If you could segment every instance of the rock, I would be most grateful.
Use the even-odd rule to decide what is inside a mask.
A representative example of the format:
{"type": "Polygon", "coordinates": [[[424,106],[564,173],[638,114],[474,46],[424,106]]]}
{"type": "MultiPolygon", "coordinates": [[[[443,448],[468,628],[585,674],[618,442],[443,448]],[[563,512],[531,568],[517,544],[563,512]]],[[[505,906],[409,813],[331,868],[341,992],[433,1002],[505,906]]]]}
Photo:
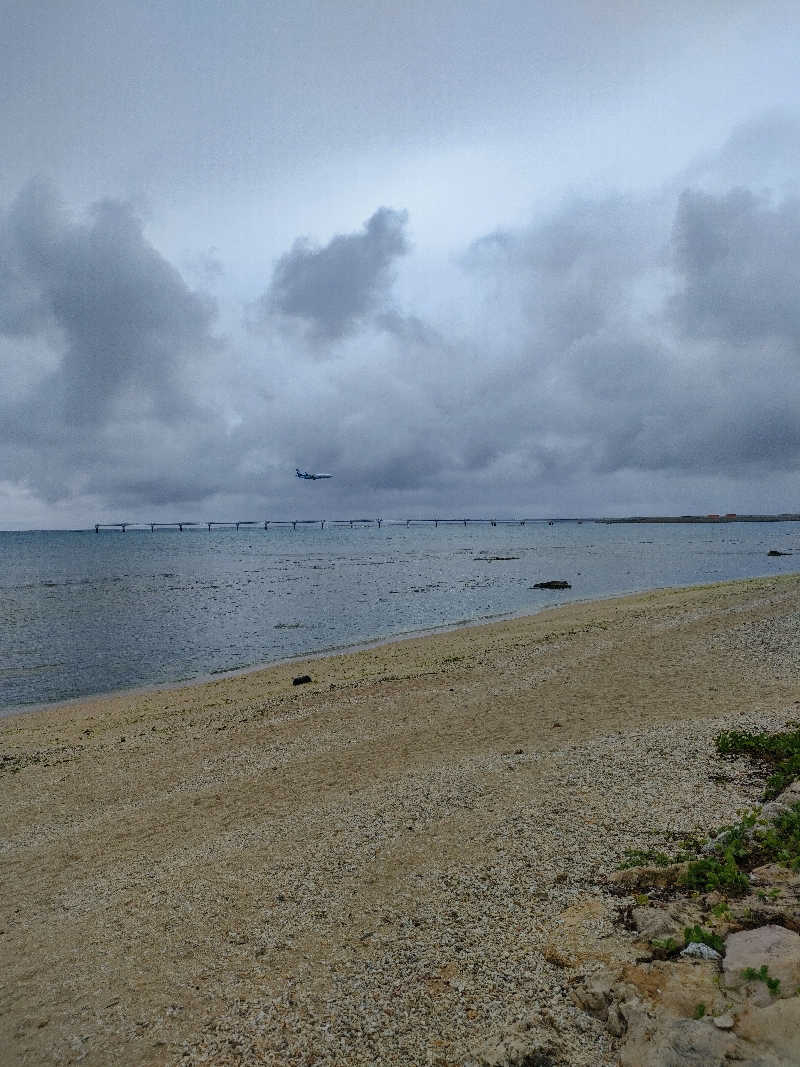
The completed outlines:
{"type": "Polygon", "coordinates": [[[800,873],[778,864],[765,864],[752,870],[749,876],[750,883],[756,886],[769,886],[776,887],[783,886],[800,889],[800,873]]]}
{"type": "Polygon", "coordinates": [[[571,584],[565,580],[549,580],[538,583],[535,583],[532,588],[535,589],[566,589],[571,588],[571,584]]]}
{"type": "Polygon", "coordinates": [[[736,1022],[731,1014],[725,1014],[714,1017],[712,1021],[718,1029],[729,1030],[733,1028],[736,1022]]]}
{"type": "Polygon", "coordinates": [[[800,934],[776,925],[767,925],[730,934],[726,940],[726,950],[723,965],[723,983],[727,989],[739,989],[746,984],[762,1003],[774,997],[792,997],[800,986],[800,934]],[[762,966],[766,966],[768,978],[780,980],[780,988],[772,994],[764,981],[745,978],[744,973],[749,967],[758,972],[762,966]],[[766,999],[762,991],[767,993],[766,999]]]}
{"type": "Polygon", "coordinates": [[[779,1000],[763,1007],[749,1005],[737,1015],[736,1029],[740,1037],[759,1051],[767,1051],[775,1057],[775,1064],[787,1065],[800,1063],[800,997],[794,997],[788,1000],[779,1000]]]}
{"type": "Polygon", "coordinates": [[[787,552],[773,549],[768,551],[767,555],[771,557],[787,556],[792,554],[791,552],[787,552]]]}
{"type": "Polygon", "coordinates": [[[733,1034],[716,1028],[703,1020],[665,1018],[657,1021],[656,1026],[650,1029],[646,1027],[629,1032],[629,1037],[621,1051],[619,1062],[622,1067],[727,1067],[738,1042],[733,1034]]]}
{"type": "Polygon", "coordinates": [[[688,868],[688,862],[663,866],[645,866],[633,867],[614,872],[608,879],[613,886],[622,889],[637,890],[655,888],[668,888],[676,886],[685,881],[688,868]]]}
{"type": "Polygon", "coordinates": [[[715,961],[722,959],[721,954],[706,944],[701,942],[690,942],[680,953],[681,956],[715,961]]]}
{"type": "Polygon", "coordinates": [[[683,927],[678,919],[665,908],[633,907],[630,913],[630,920],[635,929],[641,934],[642,938],[648,941],[674,939],[677,943],[682,937],[683,927]]]}
{"type": "Polygon", "coordinates": [[[626,1030],[628,1025],[627,1020],[623,1015],[619,1006],[615,1004],[611,1004],[608,1009],[608,1013],[606,1021],[607,1030],[615,1037],[622,1037],[626,1030]]]}
{"type": "Polygon", "coordinates": [[[312,683],[312,678],[308,675],[304,675],[293,678],[292,684],[295,686],[303,684],[312,683]]]}
{"type": "Polygon", "coordinates": [[[673,961],[657,961],[650,964],[626,966],[623,972],[624,980],[644,1002],[650,1012],[659,1015],[693,1018],[699,1004],[704,1004],[707,1015],[721,1013],[726,1009],[726,1001],[719,989],[719,968],[716,962],[689,958],[679,958],[673,961]]]}
{"type": "Polygon", "coordinates": [[[551,1027],[547,1026],[542,1019],[532,1015],[515,1024],[506,1027],[483,1046],[472,1053],[465,1063],[463,1067],[555,1067],[563,1061],[561,1057],[561,1047],[551,1027]]]}
{"type": "Polygon", "coordinates": [[[760,821],[774,822],[778,817],[787,813],[791,810],[789,805],[782,802],[776,799],[763,805],[760,812],[760,821]]]}
{"type": "Polygon", "coordinates": [[[764,888],[759,887],[756,891],[743,898],[737,898],[729,902],[730,917],[738,928],[762,927],[768,925],[779,926],[800,933],[800,876],[795,884],[764,883],[764,888]]]}
{"type": "Polygon", "coordinates": [[[800,779],[795,779],[787,788],[782,791],[776,799],[776,802],[791,807],[800,803],[800,779]]]}
{"type": "Polygon", "coordinates": [[[673,904],[665,907],[631,907],[628,917],[631,926],[639,932],[644,940],[649,942],[674,940],[676,947],[683,945],[685,939],[684,932],[686,927],[698,923],[700,916],[698,909],[677,904],[673,904]]]}
{"type": "Polygon", "coordinates": [[[570,991],[571,998],[576,1005],[589,1014],[605,1022],[608,1017],[608,1007],[612,997],[613,978],[607,971],[603,970],[589,976],[570,991]]]}

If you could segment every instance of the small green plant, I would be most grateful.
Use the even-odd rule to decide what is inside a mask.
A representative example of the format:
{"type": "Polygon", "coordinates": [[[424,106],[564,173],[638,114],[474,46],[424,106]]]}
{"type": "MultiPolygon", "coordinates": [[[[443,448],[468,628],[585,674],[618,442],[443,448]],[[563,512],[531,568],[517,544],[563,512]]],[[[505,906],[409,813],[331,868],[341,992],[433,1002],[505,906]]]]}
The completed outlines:
{"type": "Polygon", "coordinates": [[[778,863],[796,870],[800,868],[800,803],[797,803],[787,812],[778,816],[759,836],[758,843],[759,851],[766,861],[778,863]]]}
{"type": "Polygon", "coordinates": [[[670,954],[676,952],[680,946],[678,944],[672,936],[664,939],[653,939],[650,943],[653,949],[665,954],[670,954]]]}
{"type": "Polygon", "coordinates": [[[713,915],[718,918],[726,919],[730,918],[730,909],[727,900],[723,899],[713,906],[711,910],[713,915]]]}
{"type": "Polygon", "coordinates": [[[637,907],[646,907],[649,903],[649,897],[645,893],[635,894],[634,900],[637,907]]]}
{"type": "Polygon", "coordinates": [[[762,902],[774,902],[780,895],[780,890],[778,887],[774,887],[767,891],[760,890],[757,895],[762,902]]]}
{"type": "Polygon", "coordinates": [[[687,944],[693,942],[704,944],[721,954],[724,952],[724,940],[718,935],[706,930],[698,924],[690,927],[686,927],[684,933],[685,939],[687,944]]]}
{"type": "Polygon", "coordinates": [[[748,878],[739,868],[732,850],[727,849],[721,858],[712,857],[691,861],[688,866],[685,881],[688,888],[702,893],[721,890],[733,895],[742,895],[749,887],[748,878]]]}
{"type": "Polygon", "coordinates": [[[779,992],[780,986],[780,979],[769,976],[767,964],[764,964],[757,970],[751,967],[744,968],[742,975],[746,981],[756,980],[765,982],[771,994],[775,995],[779,992]]]}
{"type": "Polygon", "coordinates": [[[800,727],[771,734],[766,732],[726,731],[717,736],[716,740],[717,750],[720,755],[733,757],[743,755],[771,770],[765,786],[765,799],[771,799],[775,797],[793,781],[800,776],[800,727]]]}
{"type": "Polygon", "coordinates": [[[707,1009],[704,1003],[701,1002],[697,1004],[694,1013],[693,1018],[697,1020],[702,1019],[706,1014],[707,1009]]]}

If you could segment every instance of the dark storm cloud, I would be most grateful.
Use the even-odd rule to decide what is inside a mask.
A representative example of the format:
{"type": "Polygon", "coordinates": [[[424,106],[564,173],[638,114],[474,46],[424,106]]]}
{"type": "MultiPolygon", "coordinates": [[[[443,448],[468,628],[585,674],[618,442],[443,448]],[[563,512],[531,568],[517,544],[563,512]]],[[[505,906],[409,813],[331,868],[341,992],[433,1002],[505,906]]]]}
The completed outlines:
{"type": "MultiPolygon", "coordinates": [[[[483,392],[502,411],[506,444],[516,441],[516,454],[542,479],[560,477],[588,484],[593,475],[606,477],[634,471],[642,478],[676,471],[690,477],[790,472],[800,466],[800,311],[796,296],[800,288],[800,212],[796,199],[738,188],[715,192],[689,187],[673,199],[663,193],[650,198],[609,198],[567,203],[548,220],[526,229],[492,233],[474,244],[465,262],[490,294],[494,321],[515,323],[518,356],[499,361],[497,380],[483,392]],[[525,412],[536,430],[526,433],[525,412]],[[514,392],[513,403],[499,394],[514,392]]],[[[763,136],[794,137],[794,128],[772,122],[763,136]]],[[[758,137],[751,126],[747,140],[758,137]]]]}
{"type": "Polygon", "coordinates": [[[166,417],[185,408],[186,398],[180,378],[213,344],[210,329],[215,310],[208,300],[189,290],[176,270],[144,239],[141,222],[125,203],[105,201],[95,205],[87,222],[75,222],[68,217],[47,185],[32,184],[21,193],[5,216],[3,231],[5,274],[0,281],[0,332],[31,335],[49,328],[62,339],[59,370],[41,385],[41,400],[49,406],[57,404],[65,421],[102,423],[111,416],[115,402],[124,399],[150,407],[166,417]]]}
{"type": "Polygon", "coordinates": [[[408,213],[381,207],[368,219],[361,233],[336,235],[326,246],[316,247],[307,240],[298,240],[290,251],[278,259],[270,286],[259,302],[259,313],[265,317],[276,312],[308,324],[312,337],[323,340],[335,340],[350,332],[371,313],[382,308],[391,282],[391,267],[396,258],[406,253],[409,247],[405,232],[408,213]]]}
{"type": "MultiPolygon", "coordinates": [[[[365,508],[390,515],[502,502],[531,512],[607,513],[615,499],[624,511],[657,510],[667,485],[670,510],[753,508],[764,485],[789,485],[800,463],[800,318],[795,297],[800,287],[800,207],[786,187],[736,186],[728,179],[733,140],[698,173],[648,194],[571,197],[526,226],[504,226],[475,241],[459,260],[436,264],[427,302],[392,281],[392,268],[407,250],[405,213],[382,208],[357,232],[339,234],[322,247],[298,243],[280,259],[259,307],[266,330],[222,344],[213,335],[214,309],[147,240],[140,219],[123,203],[104,202],[76,221],[49,189],[29,186],[1,218],[0,343],[16,362],[20,387],[15,399],[0,400],[4,475],[25,483],[44,501],[84,495],[136,515],[146,506],[200,519],[236,513],[257,519],[260,514],[359,513],[365,508]],[[330,483],[295,484],[296,465],[335,472],[330,483]],[[725,482],[752,500],[707,501],[708,488],[725,482]],[[336,341],[336,360],[316,361],[322,340],[336,341]],[[40,360],[26,377],[19,368],[28,358],[40,360]]],[[[790,159],[792,130],[773,124],[761,136],[778,140],[770,159],[790,159]]],[[[759,142],[752,127],[745,143],[759,142]]]]}
{"type": "Polygon", "coordinates": [[[202,490],[225,484],[226,442],[217,418],[194,388],[194,380],[220,347],[211,330],[215,312],[210,300],[188,288],[178,272],[146,241],[141,222],[126,203],[105,201],[95,205],[84,220],[72,219],[48,185],[32,182],[0,217],[0,341],[5,341],[7,379],[24,376],[30,350],[50,353],[38,375],[21,390],[7,392],[0,400],[0,442],[4,441],[3,466],[8,474],[20,473],[45,499],[54,500],[79,492],[101,492],[116,498],[141,486],[143,499],[181,498],[176,485],[193,485],[197,496],[202,471],[208,478],[202,490]],[[202,461],[206,447],[215,460],[209,465],[202,461]]]}
{"type": "Polygon", "coordinates": [[[674,305],[679,321],[688,334],[727,341],[734,345],[749,343],[759,338],[783,338],[796,347],[800,341],[800,256],[800,203],[793,199],[774,204],[769,198],[740,188],[719,196],[687,189],[680,198],[674,229],[675,264],[684,286],[674,305]]]}

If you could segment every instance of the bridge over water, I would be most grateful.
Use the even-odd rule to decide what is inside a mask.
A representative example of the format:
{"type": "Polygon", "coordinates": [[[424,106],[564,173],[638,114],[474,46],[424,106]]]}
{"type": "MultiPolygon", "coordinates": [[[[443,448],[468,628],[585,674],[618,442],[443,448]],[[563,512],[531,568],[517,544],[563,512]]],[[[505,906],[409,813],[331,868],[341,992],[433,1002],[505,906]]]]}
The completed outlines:
{"type": "Polygon", "coordinates": [[[94,523],[94,529],[97,534],[102,530],[118,530],[124,533],[128,530],[149,530],[153,532],[160,529],[183,530],[204,529],[208,530],[230,528],[234,529],[259,527],[265,529],[291,527],[294,531],[299,527],[347,527],[351,528],[364,527],[402,526],[406,527],[426,525],[437,527],[441,525],[524,525],[532,523],[553,523],[559,521],[584,521],[580,520],[556,520],[541,518],[430,518],[387,519],[368,518],[332,519],[261,520],[142,522],[94,523]]]}

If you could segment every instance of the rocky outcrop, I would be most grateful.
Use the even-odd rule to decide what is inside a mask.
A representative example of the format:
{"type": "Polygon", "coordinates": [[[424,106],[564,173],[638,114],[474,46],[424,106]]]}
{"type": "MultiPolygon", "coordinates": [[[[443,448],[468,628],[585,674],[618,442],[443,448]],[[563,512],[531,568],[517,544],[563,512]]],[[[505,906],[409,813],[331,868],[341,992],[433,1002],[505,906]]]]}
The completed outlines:
{"type": "Polygon", "coordinates": [[[726,941],[722,980],[723,986],[728,990],[744,990],[751,999],[755,999],[760,1003],[771,1004],[771,998],[794,997],[800,989],[800,935],[780,926],[768,925],[731,934],[726,941]]]}
{"type": "MultiPolygon", "coordinates": [[[[720,983],[720,966],[712,961],[682,958],[675,961],[657,961],[626,966],[616,974],[604,969],[592,975],[574,990],[573,1001],[586,1012],[604,1021],[611,1035],[620,1036],[619,1063],[621,1067],[720,1067],[734,1061],[742,1067],[793,1067],[800,1062],[800,995],[773,996],[763,982],[742,982],[735,990],[720,983]]],[[[765,953],[752,947],[760,941],[756,937],[748,950],[735,948],[733,960],[757,962],[765,953]]],[[[775,943],[771,935],[764,935],[773,949],[772,968],[785,974],[793,973],[794,964],[774,954],[775,943]]]]}
{"type": "Polygon", "coordinates": [[[673,888],[679,886],[686,878],[688,867],[688,862],[682,862],[668,865],[655,865],[633,866],[613,873],[609,878],[609,882],[614,888],[626,891],[673,888]]]}
{"type": "Polygon", "coordinates": [[[566,589],[571,588],[571,584],[565,580],[549,580],[540,582],[534,584],[532,588],[535,589],[566,589]]]}
{"type": "MultiPolygon", "coordinates": [[[[624,923],[637,937],[632,947],[642,953],[635,963],[603,967],[583,977],[572,990],[572,999],[579,1008],[603,1022],[611,1035],[619,1039],[619,1067],[722,1067],[734,1061],[742,1067],[798,1067],[800,1063],[800,872],[772,861],[742,874],[746,892],[727,897],[718,891],[690,894],[686,889],[688,863],[628,868],[612,875],[609,882],[617,892],[646,891],[619,913],[624,923]]],[[[763,843],[782,826],[787,834],[784,816],[800,803],[800,782],[796,781],[752,818],[718,835],[702,849],[705,856],[720,856],[726,846],[744,849],[743,855],[770,854],[763,843]]]]}

